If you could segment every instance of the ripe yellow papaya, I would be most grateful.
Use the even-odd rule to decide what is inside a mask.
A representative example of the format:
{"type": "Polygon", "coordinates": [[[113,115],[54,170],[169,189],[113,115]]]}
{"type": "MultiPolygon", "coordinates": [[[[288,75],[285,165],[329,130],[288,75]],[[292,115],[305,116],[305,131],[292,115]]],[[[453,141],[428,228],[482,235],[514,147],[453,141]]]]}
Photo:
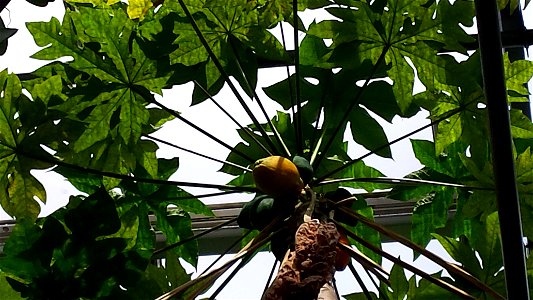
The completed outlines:
{"type": "Polygon", "coordinates": [[[276,197],[296,197],[300,193],[304,186],[298,170],[295,164],[289,159],[279,156],[269,156],[255,162],[253,169],[253,176],[256,187],[264,193],[276,197]]]}

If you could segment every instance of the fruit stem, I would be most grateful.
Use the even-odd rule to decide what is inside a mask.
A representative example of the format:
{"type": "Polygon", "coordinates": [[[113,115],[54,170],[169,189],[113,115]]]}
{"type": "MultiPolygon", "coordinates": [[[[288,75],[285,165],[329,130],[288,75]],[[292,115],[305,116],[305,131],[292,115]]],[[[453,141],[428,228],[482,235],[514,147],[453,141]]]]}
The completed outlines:
{"type": "Polygon", "coordinates": [[[305,189],[306,194],[309,196],[310,200],[309,205],[306,210],[305,215],[304,213],[303,220],[304,222],[308,222],[312,220],[312,215],[313,215],[317,200],[316,193],[308,186],[306,186],[305,189]]]}

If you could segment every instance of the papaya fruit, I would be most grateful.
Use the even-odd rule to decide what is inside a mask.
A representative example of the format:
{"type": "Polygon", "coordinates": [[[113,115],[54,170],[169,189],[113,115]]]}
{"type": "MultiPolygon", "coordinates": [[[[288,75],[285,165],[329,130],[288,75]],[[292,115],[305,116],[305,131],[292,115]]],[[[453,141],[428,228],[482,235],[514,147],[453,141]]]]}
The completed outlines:
{"type": "Polygon", "coordinates": [[[306,158],[299,156],[294,156],[292,160],[293,162],[296,166],[299,172],[301,178],[304,184],[305,185],[306,185],[313,179],[314,175],[314,170],[310,163],[306,158]]]}
{"type": "MultiPolygon", "coordinates": [[[[253,218],[255,218],[257,208],[260,203],[265,199],[269,199],[274,200],[270,196],[262,194],[256,195],[253,199],[246,203],[244,205],[239,214],[237,219],[237,223],[241,228],[252,229],[257,229],[252,222],[253,218]]],[[[263,204],[267,206],[267,203],[263,204]]]]}
{"type": "MultiPolygon", "coordinates": [[[[357,220],[339,208],[342,207],[350,207],[352,203],[351,202],[347,202],[341,205],[335,209],[334,218],[337,221],[346,224],[350,226],[357,226],[357,220]]],[[[334,202],[337,202],[349,198],[353,196],[349,191],[343,188],[339,188],[334,191],[325,193],[324,197],[334,202]]]]}
{"type": "Polygon", "coordinates": [[[267,196],[262,198],[254,207],[251,214],[251,223],[253,228],[260,230],[267,226],[274,218],[276,214],[275,199],[271,197],[267,196]]]}
{"type": "Polygon", "coordinates": [[[274,197],[264,194],[257,194],[253,199],[245,204],[238,215],[237,222],[240,228],[263,230],[272,220],[278,216],[289,216],[294,209],[295,201],[291,201],[288,199],[272,198],[274,197]]]}
{"type": "Polygon", "coordinates": [[[276,198],[293,197],[297,197],[300,193],[304,186],[297,167],[291,160],[280,156],[269,156],[255,162],[252,173],[255,184],[258,189],[264,193],[276,198]]]}
{"type": "MultiPolygon", "coordinates": [[[[335,269],[338,271],[343,271],[350,262],[351,258],[349,254],[344,250],[340,247],[338,246],[337,245],[336,250],[335,269]]],[[[350,243],[347,237],[344,233],[339,232],[340,236],[338,242],[341,243],[345,245],[350,245],[350,243]]]]}

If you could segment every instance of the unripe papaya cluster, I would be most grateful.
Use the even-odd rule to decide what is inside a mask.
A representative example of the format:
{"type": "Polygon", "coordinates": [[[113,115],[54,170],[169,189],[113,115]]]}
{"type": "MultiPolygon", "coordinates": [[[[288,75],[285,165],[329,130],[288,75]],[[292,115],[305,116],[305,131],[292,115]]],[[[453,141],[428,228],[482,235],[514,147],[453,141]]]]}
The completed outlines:
{"type": "MultiPolygon", "coordinates": [[[[292,160],[279,156],[270,156],[254,162],[253,171],[253,177],[256,187],[262,193],[257,193],[255,197],[244,205],[238,217],[237,223],[242,228],[262,230],[273,220],[278,216],[287,217],[294,212],[295,205],[303,189],[314,177],[314,171],[308,160],[296,155],[292,160]]],[[[282,260],[285,253],[294,239],[294,233],[289,227],[285,227],[271,240],[271,250],[278,259],[282,260]]],[[[337,246],[335,269],[339,271],[344,270],[350,261],[350,254],[337,246]]],[[[333,202],[337,202],[352,197],[351,193],[345,189],[340,188],[332,192],[326,193],[324,197],[333,202]]],[[[337,208],[329,208],[335,210],[335,219],[350,226],[358,224],[348,214],[337,208]]],[[[340,233],[339,243],[350,245],[346,235],[340,233]]]]}
{"type": "Polygon", "coordinates": [[[258,193],[254,199],[244,205],[238,218],[238,223],[240,227],[244,228],[261,230],[276,217],[280,215],[288,216],[293,211],[299,195],[304,187],[313,177],[313,169],[310,164],[305,158],[297,156],[292,160],[279,156],[269,156],[255,162],[253,169],[253,176],[256,187],[263,193],[258,193]]]}

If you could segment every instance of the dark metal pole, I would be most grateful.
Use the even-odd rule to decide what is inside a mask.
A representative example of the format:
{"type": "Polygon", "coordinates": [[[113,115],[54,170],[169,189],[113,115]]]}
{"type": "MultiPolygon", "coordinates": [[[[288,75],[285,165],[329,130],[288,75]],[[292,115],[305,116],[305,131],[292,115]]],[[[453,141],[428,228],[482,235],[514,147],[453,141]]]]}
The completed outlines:
{"type": "Polygon", "coordinates": [[[525,254],[519,205],[518,193],[516,184],[512,146],[512,141],[503,63],[500,21],[496,0],[475,0],[478,31],[478,38],[481,57],[482,73],[491,133],[492,156],[501,233],[501,238],[507,293],[508,299],[515,300],[529,299],[529,293],[525,260],[525,254]]]}

